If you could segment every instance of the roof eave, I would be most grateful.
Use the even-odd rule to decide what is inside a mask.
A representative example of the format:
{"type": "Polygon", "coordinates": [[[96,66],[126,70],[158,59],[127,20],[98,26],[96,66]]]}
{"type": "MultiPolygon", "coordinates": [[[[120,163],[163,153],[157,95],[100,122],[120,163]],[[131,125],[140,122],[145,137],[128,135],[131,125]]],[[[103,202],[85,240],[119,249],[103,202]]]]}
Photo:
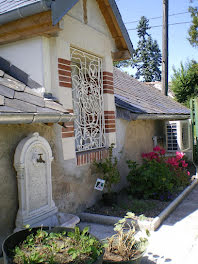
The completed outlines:
{"type": "MultiPolygon", "coordinates": [[[[120,13],[116,3],[115,0],[108,0],[109,3],[116,19],[120,28],[122,34],[128,48],[128,50],[132,58],[134,52],[133,45],[130,38],[126,28],[123,21],[120,13]]],[[[125,59],[124,57],[123,59],[125,59]]]]}
{"type": "Polygon", "coordinates": [[[190,119],[190,112],[189,114],[177,113],[179,114],[159,113],[151,113],[153,114],[145,113],[134,113],[128,110],[123,108],[118,105],[116,105],[116,117],[130,121],[135,120],[171,120],[185,120],[190,119]]]}
{"type": "MultiPolygon", "coordinates": [[[[66,1],[58,0],[54,1],[50,0],[39,0],[41,1],[24,6],[18,8],[5,13],[0,15],[0,25],[6,24],[13,21],[50,10],[52,10],[52,26],[56,25],[62,18],[79,0],[74,0],[66,1]]],[[[113,54],[113,60],[125,60],[131,58],[133,54],[133,46],[128,33],[124,24],[116,3],[115,0],[104,0],[105,5],[107,3],[111,10],[111,21],[106,25],[110,28],[111,25],[114,24],[118,31],[115,37],[117,38],[121,38],[121,44],[116,44],[118,51],[113,54]]],[[[102,1],[97,0],[98,3],[102,3],[102,1]]],[[[106,8],[103,9],[106,10],[106,8]]]]}
{"type": "Polygon", "coordinates": [[[43,12],[47,11],[51,9],[51,0],[42,0],[37,2],[29,5],[23,6],[19,8],[15,9],[0,15],[0,25],[6,24],[12,21],[13,21],[26,17],[43,12]]]}

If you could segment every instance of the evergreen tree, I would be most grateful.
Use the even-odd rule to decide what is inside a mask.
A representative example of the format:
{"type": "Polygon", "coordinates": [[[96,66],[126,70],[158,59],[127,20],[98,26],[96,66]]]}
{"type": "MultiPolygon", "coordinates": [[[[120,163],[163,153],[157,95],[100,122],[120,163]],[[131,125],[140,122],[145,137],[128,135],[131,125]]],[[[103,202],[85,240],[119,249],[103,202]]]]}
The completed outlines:
{"type": "MultiPolygon", "coordinates": [[[[194,6],[190,6],[189,9],[190,14],[191,12],[192,23],[188,32],[189,37],[188,39],[190,43],[193,47],[198,47],[198,5],[194,6]]],[[[197,0],[196,0],[197,4],[198,2],[197,0]]],[[[193,2],[195,1],[190,1],[193,2]]]]}
{"type": "Polygon", "coordinates": [[[152,39],[151,35],[146,32],[150,29],[149,25],[149,21],[146,17],[142,16],[139,23],[137,27],[137,31],[139,39],[138,43],[137,48],[135,52],[133,60],[132,67],[136,67],[137,71],[136,74],[136,78],[140,79],[141,77],[143,81],[149,82],[156,81],[160,81],[161,79],[161,72],[160,68],[161,64],[161,52],[158,45],[157,41],[152,39]]]}
{"type": "Polygon", "coordinates": [[[133,59],[114,63],[114,64],[117,68],[131,66],[137,70],[135,76],[135,78],[140,79],[147,82],[158,81],[162,80],[161,79],[161,72],[160,68],[161,64],[161,52],[158,45],[157,41],[152,39],[151,35],[148,32],[149,28],[150,29],[149,25],[149,21],[146,17],[142,16],[137,27],[137,34],[139,38],[138,42],[137,47],[134,51],[133,59]]]}

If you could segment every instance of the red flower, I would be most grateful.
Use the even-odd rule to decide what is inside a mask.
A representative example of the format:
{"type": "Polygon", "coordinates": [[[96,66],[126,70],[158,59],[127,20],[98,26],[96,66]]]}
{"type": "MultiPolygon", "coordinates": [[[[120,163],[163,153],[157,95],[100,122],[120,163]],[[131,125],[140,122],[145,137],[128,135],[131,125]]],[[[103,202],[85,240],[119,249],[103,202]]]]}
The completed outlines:
{"type": "Polygon", "coordinates": [[[186,168],[188,165],[189,164],[184,161],[186,160],[181,160],[182,167],[186,168]]]}
{"type": "Polygon", "coordinates": [[[178,152],[177,150],[176,155],[176,157],[182,159],[184,155],[184,153],[182,152],[178,152]]]}
{"type": "Polygon", "coordinates": [[[157,146],[153,148],[153,151],[159,152],[160,151],[160,147],[158,146],[157,146]]]}
{"type": "Polygon", "coordinates": [[[165,155],[166,152],[165,149],[160,149],[160,153],[161,155],[165,155]]]}

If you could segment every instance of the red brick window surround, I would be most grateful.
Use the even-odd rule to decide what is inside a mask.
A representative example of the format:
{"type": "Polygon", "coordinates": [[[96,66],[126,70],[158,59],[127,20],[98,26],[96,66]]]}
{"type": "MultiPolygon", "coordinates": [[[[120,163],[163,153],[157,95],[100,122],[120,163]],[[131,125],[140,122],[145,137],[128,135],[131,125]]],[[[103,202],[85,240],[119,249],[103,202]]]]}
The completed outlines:
{"type": "Polygon", "coordinates": [[[115,116],[115,111],[104,111],[105,125],[105,132],[107,133],[116,132],[115,116]]]}
{"type": "MultiPolygon", "coordinates": [[[[62,58],[58,58],[58,72],[59,82],[59,86],[67,89],[68,88],[72,88],[71,73],[71,61],[62,58]]],[[[62,127],[62,138],[74,137],[74,122],[68,122],[64,124],[64,127],[62,127]]],[[[73,109],[66,109],[70,112],[68,113],[73,113],[73,109]]]]}
{"type": "MultiPolygon", "coordinates": [[[[100,149],[96,149],[79,152],[76,152],[77,162],[77,166],[85,165],[88,164],[104,159],[108,157],[108,149],[104,148],[98,148],[100,149]]],[[[72,76],[71,61],[62,58],[58,58],[58,70],[59,86],[66,89],[71,88],[72,90],[72,76]]],[[[114,95],[113,82],[113,73],[104,71],[102,74],[103,90],[103,94],[109,94],[112,96],[114,95]]],[[[104,111],[105,133],[109,133],[114,132],[116,131],[115,124],[115,111],[104,111]]],[[[62,128],[62,138],[66,138],[75,137],[74,124],[74,122],[66,122],[62,128]]],[[[68,109],[69,112],[72,113],[74,112],[73,109],[68,109]]]]}
{"type": "Polygon", "coordinates": [[[109,153],[108,149],[98,149],[98,150],[83,152],[77,153],[77,166],[79,166],[89,164],[95,162],[93,161],[97,161],[107,158],[109,153]]]}
{"type": "Polygon", "coordinates": [[[63,59],[64,58],[58,58],[58,69],[59,85],[60,87],[71,88],[72,88],[71,73],[71,61],[63,59]]]}
{"type": "Polygon", "coordinates": [[[103,90],[104,94],[114,94],[113,81],[113,73],[108,72],[104,71],[103,74],[103,90]]]}

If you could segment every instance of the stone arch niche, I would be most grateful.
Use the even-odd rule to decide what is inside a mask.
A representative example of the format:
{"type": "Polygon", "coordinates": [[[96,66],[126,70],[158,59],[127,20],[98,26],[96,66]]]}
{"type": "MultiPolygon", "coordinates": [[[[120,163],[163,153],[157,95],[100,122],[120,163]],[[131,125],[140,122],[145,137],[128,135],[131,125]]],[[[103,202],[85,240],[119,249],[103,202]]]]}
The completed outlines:
{"type": "Polygon", "coordinates": [[[16,220],[16,230],[24,228],[25,225],[36,226],[48,223],[52,216],[56,214],[58,210],[57,209],[52,198],[52,191],[51,168],[51,163],[53,159],[51,149],[49,144],[45,138],[39,136],[39,133],[35,132],[35,133],[23,139],[18,145],[15,152],[14,161],[14,166],[17,172],[18,189],[18,193],[19,207],[16,220]]]}

